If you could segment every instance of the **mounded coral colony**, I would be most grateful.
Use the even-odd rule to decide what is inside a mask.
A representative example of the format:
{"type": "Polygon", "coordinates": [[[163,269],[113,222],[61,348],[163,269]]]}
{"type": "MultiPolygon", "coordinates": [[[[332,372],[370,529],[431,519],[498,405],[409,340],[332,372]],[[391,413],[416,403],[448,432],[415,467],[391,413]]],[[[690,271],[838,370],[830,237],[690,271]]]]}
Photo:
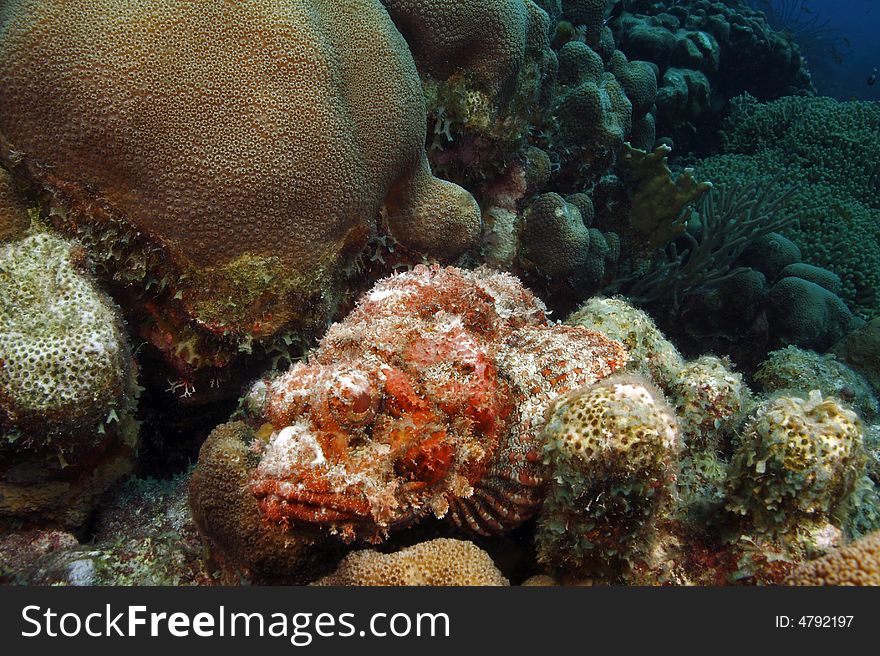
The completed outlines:
{"type": "Polygon", "coordinates": [[[54,584],[313,583],[317,585],[876,584],[880,505],[880,349],[876,106],[817,97],[796,42],[742,2],[563,0],[303,0],[187,3],[176,0],[7,0],[0,5],[0,582],[54,584]]]}

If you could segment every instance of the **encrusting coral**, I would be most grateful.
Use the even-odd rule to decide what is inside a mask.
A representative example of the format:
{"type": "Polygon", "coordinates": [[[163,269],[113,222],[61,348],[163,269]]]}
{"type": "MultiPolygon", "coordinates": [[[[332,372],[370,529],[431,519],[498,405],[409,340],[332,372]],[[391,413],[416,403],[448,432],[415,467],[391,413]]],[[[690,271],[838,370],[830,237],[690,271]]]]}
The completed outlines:
{"type": "Polygon", "coordinates": [[[563,396],[551,404],[545,429],[544,457],[553,474],[540,514],[535,536],[539,561],[568,577],[616,573],[629,567],[633,558],[642,557],[647,553],[659,519],[670,507],[680,442],[674,415],[659,391],[643,379],[618,374],[563,396]]]}
{"type": "Polygon", "coordinates": [[[785,585],[808,586],[880,586],[880,530],[836,550],[821,558],[803,564],[784,581],[785,585]]]}
{"type": "Polygon", "coordinates": [[[6,171],[0,168],[0,243],[23,236],[30,224],[30,220],[25,204],[18,196],[14,187],[14,182],[6,171]]]}
{"type": "Polygon", "coordinates": [[[0,159],[59,228],[81,236],[107,279],[146,294],[142,331],[185,377],[207,365],[223,369],[254,341],[269,341],[283,330],[323,328],[338,294],[338,283],[374,231],[381,207],[396,240],[416,250],[452,257],[471,246],[479,235],[480,213],[475,200],[461,187],[433,177],[425,153],[425,103],[416,67],[406,43],[378,0],[335,0],[235,3],[214,0],[198,3],[92,0],[59,1],[11,0],[0,7],[0,159]]]}
{"type": "Polygon", "coordinates": [[[834,398],[824,398],[819,390],[811,390],[807,398],[785,395],[772,398],[759,406],[743,432],[733,460],[728,483],[729,492],[728,507],[731,511],[748,516],[757,525],[772,529],[792,525],[801,520],[828,521],[841,511],[864,473],[865,461],[862,424],[857,415],[834,398]]]}
{"type": "Polygon", "coordinates": [[[486,553],[471,542],[444,538],[440,538],[415,545],[389,555],[367,550],[355,552],[346,556],[334,573],[320,579],[312,584],[316,586],[505,586],[510,584],[486,553]]]}
{"type": "Polygon", "coordinates": [[[543,494],[544,474],[540,445],[544,409],[555,396],[608,375],[627,361],[623,346],[585,328],[547,324],[543,305],[512,276],[490,272],[419,266],[410,272],[384,279],[368,292],[345,322],[333,325],[309,359],[276,378],[257,383],[248,398],[248,422],[254,427],[243,443],[234,441],[226,427],[226,447],[212,436],[205,445],[193,478],[193,497],[201,525],[216,543],[236,533],[235,521],[283,528],[324,527],[350,541],[356,537],[376,541],[430,512],[476,534],[498,534],[516,526],[535,514],[543,494]],[[226,483],[221,470],[235,448],[237,467],[250,470],[250,500],[235,513],[211,501],[213,485],[226,483]]]}
{"type": "Polygon", "coordinates": [[[131,470],[137,446],[137,425],[132,416],[137,390],[134,367],[119,311],[88,275],[86,256],[80,245],[36,229],[24,238],[0,246],[0,470],[0,517],[40,516],[74,526],[83,520],[97,498],[113,481],[131,470]]]}

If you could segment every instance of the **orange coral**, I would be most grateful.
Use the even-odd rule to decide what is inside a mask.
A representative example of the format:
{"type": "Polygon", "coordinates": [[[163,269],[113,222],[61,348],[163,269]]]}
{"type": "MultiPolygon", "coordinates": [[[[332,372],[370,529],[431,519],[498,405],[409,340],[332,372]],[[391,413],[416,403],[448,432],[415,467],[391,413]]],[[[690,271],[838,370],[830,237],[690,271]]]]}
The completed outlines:
{"type": "Polygon", "coordinates": [[[299,363],[277,379],[256,384],[265,394],[257,422],[269,421],[272,430],[252,445],[260,457],[251,485],[266,519],[283,524],[301,522],[323,525],[347,538],[379,539],[391,528],[408,524],[429,511],[482,535],[503,532],[531,516],[542,498],[544,473],[537,442],[546,405],[558,394],[606,376],[626,361],[623,346],[587,329],[548,325],[543,305],[513,277],[481,269],[475,272],[420,266],[410,272],[383,280],[362,298],[356,310],[343,322],[333,326],[307,363],[299,363]]]}

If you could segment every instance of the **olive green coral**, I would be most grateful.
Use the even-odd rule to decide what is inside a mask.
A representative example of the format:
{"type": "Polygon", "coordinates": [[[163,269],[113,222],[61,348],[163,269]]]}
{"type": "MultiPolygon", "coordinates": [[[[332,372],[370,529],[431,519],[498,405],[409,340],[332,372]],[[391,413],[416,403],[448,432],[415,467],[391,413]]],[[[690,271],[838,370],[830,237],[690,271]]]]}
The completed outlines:
{"type": "Polygon", "coordinates": [[[25,205],[18,195],[13,179],[4,169],[0,168],[0,243],[22,236],[30,224],[30,220],[25,205]]]}
{"type": "Polygon", "coordinates": [[[93,502],[114,480],[130,471],[137,443],[137,424],[131,419],[137,390],[133,363],[118,310],[88,276],[86,254],[80,245],[45,232],[34,232],[22,239],[0,246],[0,444],[0,515],[56,519],[69,525],[83,521],[93,502]]]}
{"type": "Polygon", "coordinates": [[[845,512],[847,501],[864,473],[865,461],[862,424],[857,415],[833,397],[826,398],[817,390],[812,390],[807,398],[781,396],[768,400],[758,408],[746,427],[733,458],[728,485],[728,509],[736,513],[749,516],[757,525],[770,528],[797,523],[799,518],[819,521],[840,520],[839,514],[845,512]]]}
{"type": "Polygon", "coordinates": [[[544,458],[552,473],[547,495],[540,514],[535,536],[540,561],[556,572],[574,576],[597,574],[614,575],[624,573],[633,560],[647,556],[656,525],[671,502],[675,467],[680,447],[675,418],[660,392],[642,379],[625,376],[614,376],[589,387],[577,390],[556,401],[548,412],[545,436],[544,458]]]}
{"type": "Polygon", "coordinates": [[[700,174],[717,182],[745,182],[778,174],[778,187],[796,185],[791,201],[778,210],[798,220],[783,231],[801,247],[805,262],[828,269],[839,276],[843,284],[843,298],[852,309],[867,317],[875,315],[880,303],[880,242],[875,231],[880,219],[880,198],[877,193],[878,171],[876,167],[876,154],[880,148],[880,108],[872,102],[841,102],[828,97],[789,96],[769,103],[760,103],[749,95],[732,100],[732,109],[724,139],[725,154],[705,159],[698,167],[700,174]]]}

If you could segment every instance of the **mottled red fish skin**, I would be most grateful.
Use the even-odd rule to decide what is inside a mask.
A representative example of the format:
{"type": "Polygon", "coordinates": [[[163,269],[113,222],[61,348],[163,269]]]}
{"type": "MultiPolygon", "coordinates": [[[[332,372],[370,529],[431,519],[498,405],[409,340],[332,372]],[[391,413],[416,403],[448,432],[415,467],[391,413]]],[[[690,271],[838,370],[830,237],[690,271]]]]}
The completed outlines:
{"type": "Polygon", "coordinates": [[[406,526],[431,511],[468,530],[487,535],[508,531],[532,516],[542,500],[545,474],[540,452],[544,410],[556,396],[604,377],[625,364],[628,355],[622,345],[588,329],[549,324],[543,304],[512,276],[491,271],[422,266],[379,282],[344,321],[332,326],[306,364],[297,364],[279,378],[268,381],[263,417],[279,432],[296,424],[318,445],[322,457],[274,470],[258,467],[251,487],[267,522],[319,524],[346,538],[380,541],[391,527],[406,526]]]}

